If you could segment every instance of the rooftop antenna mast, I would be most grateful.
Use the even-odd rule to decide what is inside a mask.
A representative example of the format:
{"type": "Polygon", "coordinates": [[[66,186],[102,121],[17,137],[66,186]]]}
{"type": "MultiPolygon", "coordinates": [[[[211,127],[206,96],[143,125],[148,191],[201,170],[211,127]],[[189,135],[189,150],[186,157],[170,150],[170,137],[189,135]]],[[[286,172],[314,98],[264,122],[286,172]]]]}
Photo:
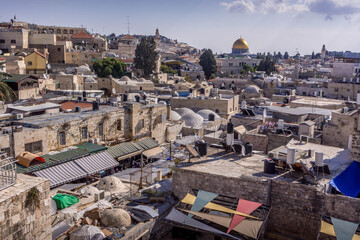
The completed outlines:
{"type": "Polygon", "coordinates": [[[130,25],[129,16],[127,16],[127,25],[128,31],[128,35],[130,35],[130,25]]]}

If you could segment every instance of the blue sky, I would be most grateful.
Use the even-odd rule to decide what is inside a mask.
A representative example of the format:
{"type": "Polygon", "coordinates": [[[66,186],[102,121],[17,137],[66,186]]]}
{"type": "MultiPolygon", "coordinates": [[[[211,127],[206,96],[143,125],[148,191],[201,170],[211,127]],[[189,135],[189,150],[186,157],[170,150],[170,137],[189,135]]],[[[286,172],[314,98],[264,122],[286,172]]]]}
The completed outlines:
{"type": "Polygon", "coordinates": [[[85,1],[65,0],[61,1],[43,0],[19,0],[17,1],[6,1],[1,4],[0,21],[7,21],[16,14],[17,20],[46,25],[69,26],[79,26],[84,25],[90,31],[108,34],[113,32],[117,34],[127,33],[127,16],[129,16],[132,34],[154,34],[156,27],[160,29],[160,34],[189,44],[198,48],[210,48],[215,52],[230,52],[232,44],[241,35],[248,43],[251,52],[260,52],[287,51],[291,54],[295,54],[297,50],[302,54],[310,54],[314,49],[317,53],[325,43],[328,50],[349,51],[360,51],[359,39],[360,35],[360,0],[181,0],[135,0],[125,1],[121,0],[85,1]]]}

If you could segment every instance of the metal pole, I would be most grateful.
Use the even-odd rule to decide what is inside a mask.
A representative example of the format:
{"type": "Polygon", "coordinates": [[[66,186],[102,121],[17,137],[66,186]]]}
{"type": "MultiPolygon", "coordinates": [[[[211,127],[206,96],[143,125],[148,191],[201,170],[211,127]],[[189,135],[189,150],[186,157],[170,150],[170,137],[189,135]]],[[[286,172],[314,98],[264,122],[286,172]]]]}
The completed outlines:
{"type": "Polygon", "coordinates": [[[172,158],[172,142],[170,140],[170,162],[172,158]]]}

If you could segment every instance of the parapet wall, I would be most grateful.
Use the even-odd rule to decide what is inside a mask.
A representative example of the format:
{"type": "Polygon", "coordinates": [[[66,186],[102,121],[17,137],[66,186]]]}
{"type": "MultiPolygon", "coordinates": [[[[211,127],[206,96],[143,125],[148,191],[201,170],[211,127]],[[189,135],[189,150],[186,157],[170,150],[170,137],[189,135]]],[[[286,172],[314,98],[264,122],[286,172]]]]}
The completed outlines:
{"type": "Polygon", "coordinates": [[[19,174],[16,184],[10,187],[0,191],[0,239],[43,240],[50,240],[52,231],[51,225],[50,206],[50,188],[49,181],[45,179],[19,174]],[[38,190],[39,196],[38,206],[32,209],[26,203],[29,192],[34,187],[38,190]]]}
{"type": "Polygon", "coordinates": [[[341,219],[358,223],[360,222],[360,200],[340,195],[331,195],[318,191],[315,187],[301,184],[291,183],[263,178],[242,176],[240,172],[238,178],[217,175],[176,168],[173,177],[173,191],[180,200],[192,189],[200,189],[225,195],[237,197],[266,204],[272,207],[269,217],[268,224],[266,230],[266,237],[272,239],[316,239],[320,228],[320,215],[329,215],[341,219]]]}

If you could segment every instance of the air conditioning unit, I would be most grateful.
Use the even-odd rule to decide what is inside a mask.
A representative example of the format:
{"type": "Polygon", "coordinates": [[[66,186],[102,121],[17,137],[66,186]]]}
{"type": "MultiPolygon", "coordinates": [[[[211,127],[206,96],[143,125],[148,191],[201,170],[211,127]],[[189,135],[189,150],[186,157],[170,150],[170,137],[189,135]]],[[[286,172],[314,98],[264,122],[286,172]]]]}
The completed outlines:
{"type": "Polygon", "coordinates": [[[23,114],[16,114],[16,119],[19,120],[23,119],[23,114]]]}
{"type": "Polygon", "coordinates": [[[99,191],[99,192],[94,194],[95,200],[95,202],[97,202],[105,198],[105,194],[104,190],[103,190],[99,191]]]}

